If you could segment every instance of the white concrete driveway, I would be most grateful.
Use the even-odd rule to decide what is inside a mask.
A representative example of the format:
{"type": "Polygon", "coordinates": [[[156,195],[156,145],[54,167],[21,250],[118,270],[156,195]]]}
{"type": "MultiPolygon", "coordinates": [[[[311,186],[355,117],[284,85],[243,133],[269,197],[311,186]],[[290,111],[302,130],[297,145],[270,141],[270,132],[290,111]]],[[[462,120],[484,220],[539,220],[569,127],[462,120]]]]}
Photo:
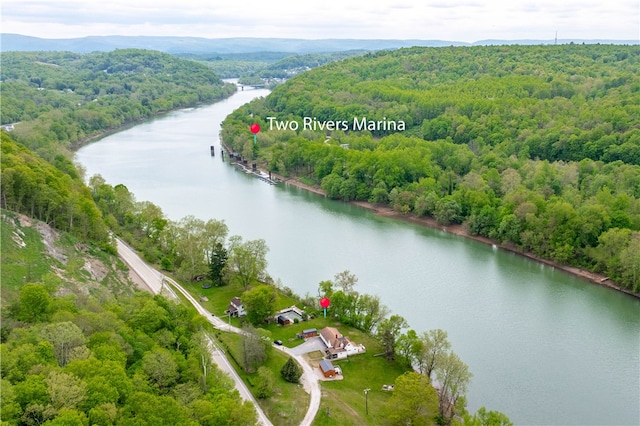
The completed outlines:
{"type": "Polygon", "coordinates": [[[320,350],[324,353],[326,346],[320,337],[316,336],[308,339],[303,343],[289,350],[291,354],[297,355],[299,356],[311,352],[320,350]]]}

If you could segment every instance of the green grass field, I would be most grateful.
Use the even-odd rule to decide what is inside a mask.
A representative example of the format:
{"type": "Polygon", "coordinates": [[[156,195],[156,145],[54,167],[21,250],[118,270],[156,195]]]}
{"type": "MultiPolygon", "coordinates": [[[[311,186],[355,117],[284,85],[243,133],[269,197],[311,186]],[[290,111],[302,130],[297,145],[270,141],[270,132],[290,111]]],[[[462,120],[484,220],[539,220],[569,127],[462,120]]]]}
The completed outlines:
{"type": "Polygon", "coordinates": [[[69,234],[55,231],[42,223],[22,216],[24,227],[19,223],[17,214],[3,209],[0,224],[1,245],[0,250],[2,267],[0,271],[0,279],[3,301],[9,301],[16,297],[22,285],[26,283],[44,283],[51,292],[61,285],[74,292],[103,292],[106,288],[119,293],[132,290],[126,278],[125,267],[123,263],[113,256],[101,250],[79,241],[69,234]],[[92,277],[86,265],[100,270],[100,277],[92,277]]]}
{"type": "MultiPolygon", "coordinates": [[[[381,409],[392,394],[382,390],[382,385],[394,383],[396,378],[407,370],[393,361],[388,361],[382,356],[373,356],[383,352],[382,346],[375,338],[351,327],[342,324],[329,315],[325,318],[319,308],[313,319],[282,327],[276,323],[266,324],[261,327],[270,332],[272,339],[282,341],[285,346],[294,348],[305,341],[296,337],[303,330],[311,328],[321,329],[327,326],[336,327],[343,334],[357,344],[362,344],[368,349],[366,353],[352,356],[334,363],[342,368],[344,380],[321,381],[322,394],[321,407],[313,425],[373,425],[382,423],[381,409]],[[363,390],[370,389],[366,397],[363,390]]],[[[280,375],[280,370],[286,361],[286,355],[277,350],[271,350],[265,366],[270,369],[276,378],[276,392],[272,397],[258,402],[271,420],[277,425],[297,425],[305,415],[309,402],[309,396],[300,385],[296,385],[285,382],[280,375]]],[[[208,300],[201,304],[217,315],[226,319],[224,312],[231,298],[243,294],[240,287],[231,285],[218,288],[203,289],[199,283],[193,283],[186,286],[195,297],[206,296],[208,300]]],[[[233,359],[242,360],[241,336],[219,331],[219,337],[233,354],[233,359]]],[[[277,310],[296,304],[292,298],[279,294],[277,302],[277,310]]],[[[252,380],[257,374],[246,375],[236,361],[232,363],[250,389],[252,380]]],[[[317,351],[306,356],[312,359],[312,365],[317,365],[322,353],[317,351]]],[[[242,319],[231,318],[231,325],[240,326],[242,319]]]]}
{"type": "Polygon", "coordinates": [[[381,408],[389,399],[392,393],[382,390],[383,384],[393,384],[396,378],[407,370],[392,361],[388,361],[382,356],[373,356],[383,351],[380,343],[372,337],[354,329],[334,323],[341,333],[357,343],[362,343],[367,349],[366,353],[351,356],[344,360],[337,361],[333,363],[341,367],[343,374],[343,380],[322,382],[322,392],[321,408],[314,421],[313,425],[334,425],[338,423],[346,425],[359,425],[370,424],[375,425],[383,423],[381,416],[381,408]],[[370,389],[366,397],[364,389],[370,389]]]}
{"type": "MultiPolygon", "coordinates": [[[[293,384],[285,381],[279,372],[289,357],[281,351],[271,349],[268,354],[268,359],[263,365],[273,373],[275,379],[273,396],[266,399],[257,399],[260,405],[269,419],[276,425],[291,426],[299,425],[305,415],[309,405],[310,397],[304,390],[301,385],[293,384]]],[[[254,393],[253,387],[258,373],[246,374],[236,360],[241,362],[242,356],[241,342],[242,338],[239,334],[219,332],[218,337],[227,352],[231,352],[230,361],[251,392],[254,393]]]]}

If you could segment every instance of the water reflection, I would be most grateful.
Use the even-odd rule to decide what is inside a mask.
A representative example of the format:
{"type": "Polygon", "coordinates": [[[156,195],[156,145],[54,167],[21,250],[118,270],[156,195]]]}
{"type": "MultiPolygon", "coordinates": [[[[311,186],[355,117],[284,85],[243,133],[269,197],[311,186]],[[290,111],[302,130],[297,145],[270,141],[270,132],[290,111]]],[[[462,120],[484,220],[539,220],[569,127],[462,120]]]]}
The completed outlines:
{"type": "Polygon", "coordinates": [[[379,295],[384,304],[405,318],[417,332],[439,327],[448,331],[453,347],[475,375],[468,395],[470,409],[475,410],[481,405],[507,413],[517,424],[640,424],[638,403],[640,396],[638,349],[640,345],[640,302],[507,252],[434,229],[375,215],[371,212],[287,186],[271,186],[240,172],[218,157],[209,156],[209,145],[218,146],[219,123],[230,111],[250,99],[252,94],[241,92],[229,100],[215,105],[177,112],[108,137],[79,151],[78,158],[89,174],[100,173],[111,184],[123,183],[141,200],[149,200],[160,206],[170,219],[176,220],[191,214],[204,219],[224,219],[233,234],[240,234],[246,239],[264,238],[269,246],[269,272],[300,294],[316,294],[319,281],[332,278],[334,274],[347,268],[359,277],[358,291],[379,295]]]}

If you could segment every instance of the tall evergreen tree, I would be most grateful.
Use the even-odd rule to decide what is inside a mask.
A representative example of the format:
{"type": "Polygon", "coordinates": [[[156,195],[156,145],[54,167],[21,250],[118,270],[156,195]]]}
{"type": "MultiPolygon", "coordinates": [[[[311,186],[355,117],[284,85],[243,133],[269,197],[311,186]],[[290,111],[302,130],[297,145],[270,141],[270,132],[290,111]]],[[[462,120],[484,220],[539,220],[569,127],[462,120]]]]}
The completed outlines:
{"type": "Polygon", "coordinates": [[[224,246],[218,241],[214,246],[210,257],[209,264],[209,270],[208,277],[212,282],[214,286],[219,287],[225,285],[223,272],[227,263],[228,253],[224,246]]]}
{"type": "Polygon", "coordinates": [[[290,357],[284,365],[281,370],[281,374],[284,380],[291,383],[299,383],[300,378],[303,372],[301,368],[298,364],[294,359],[290,357]]]}

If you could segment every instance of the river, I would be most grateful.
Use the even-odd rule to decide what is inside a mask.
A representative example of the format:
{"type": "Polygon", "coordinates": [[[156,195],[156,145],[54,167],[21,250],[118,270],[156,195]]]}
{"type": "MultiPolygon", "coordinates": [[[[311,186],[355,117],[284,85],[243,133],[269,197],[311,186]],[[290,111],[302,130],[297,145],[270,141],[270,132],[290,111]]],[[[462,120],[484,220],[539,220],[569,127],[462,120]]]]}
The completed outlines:
{"type": "Polygon", "coordinates": [[[267,90],[246,90],[213,105],[176,111],[109,136],[77,151],[76,160],[86,168],[88,176],[100,173],[110,185],[125,184],[139,201],[149,200],[161,207],[169,219],[178,220],[187,215],[225,220],[232,234],[242,235],[244,239],[264,238],[270,249],[268,256],[270,275],[300,294],[317,294],[318,283],[347,268],[359,278],[356,291],[379,296],[393,313],[402,315],[417,332],[438,328],[447,330],[452,347],[474,374],[468,394],[468,406],[471,412],[482,406],[504,412],[517,424],[538,425],[587,425],[640,424],[640,300],[587,282],[554,269],[474,241],[410,223],[377,216],[372,212],[285,185],[272,186],[245,174],[221,160],[218,134],[221,121],[233,110],[257,96],[267,96],[267,90]],[[209,146],[214,144],[217,156],[210,157],[209,146]]]}

